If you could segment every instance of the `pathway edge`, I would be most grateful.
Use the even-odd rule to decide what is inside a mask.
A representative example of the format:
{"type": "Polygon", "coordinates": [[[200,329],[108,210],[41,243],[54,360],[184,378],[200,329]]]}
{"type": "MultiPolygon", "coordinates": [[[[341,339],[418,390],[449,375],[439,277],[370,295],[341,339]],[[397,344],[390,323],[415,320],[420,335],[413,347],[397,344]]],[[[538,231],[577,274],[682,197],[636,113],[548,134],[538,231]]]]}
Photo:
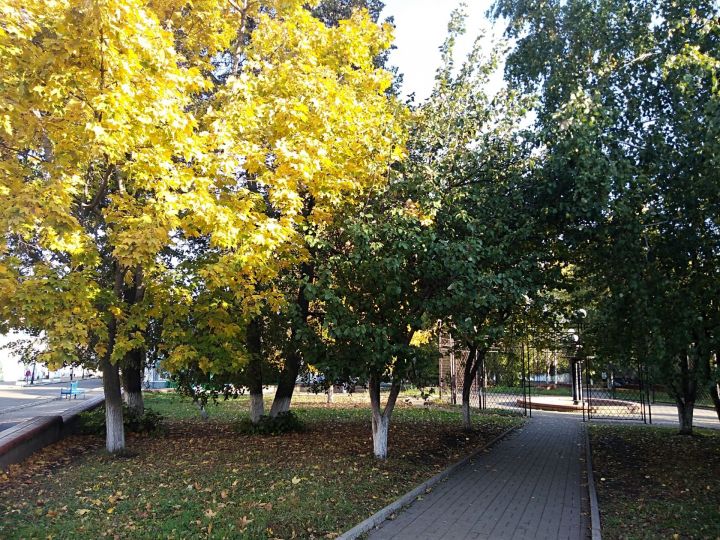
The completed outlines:
{"type": "Polygon", "coordinates": [[[465,465],[472,459],[482,452],[488,449],[517,429],[523,426],[514,426],[509,428],[484,445],[475,450],[467,456],[454,463],[428,480],[420,484],[410,491],[338,537],[337,540],[354,540],[364,533],[366,533],[383,522],[393,513],[412,503],[416,498],[424,493],[428,489],[434,486],[446,478],[456,470],[465,465]]]}
{"type": "Polygon", "coordinates": [[[590,506],[591,522],[591,530],[592,540],[602,540],[601,531],[601,524],[598,500],[594,477],[592,462],[592,456],[588,426],[586,424],[584,429],[585,433],[586,461],[586,468],[590,506]]]}
{"type": "Polygon", "coordinates": [[[28,403],[23,404],[7,408],[0,410],[0,416],[13,412],[25,409],[31,407],[58,400],[63,399],[59,396],[55,397],[51,397],[39,398],[28,403]]]}

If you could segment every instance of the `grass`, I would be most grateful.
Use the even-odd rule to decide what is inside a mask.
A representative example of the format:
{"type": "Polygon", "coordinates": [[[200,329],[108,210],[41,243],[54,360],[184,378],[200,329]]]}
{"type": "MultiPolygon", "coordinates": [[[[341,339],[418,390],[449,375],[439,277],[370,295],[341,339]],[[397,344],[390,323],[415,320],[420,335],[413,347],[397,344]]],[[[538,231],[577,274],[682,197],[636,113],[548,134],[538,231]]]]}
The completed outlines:
{"type": "MultiPolygon", "coordinates": [[[[694,406],[698,407],[714,409],[714,403],[708,391],[703,389],[698,392],[697,398],[694,406]]],[[[657,390],[651,394],[651,397],[655,403],[663,403],[675,405],[676,401],[668,392],[659,390],[657,390]]]]}
{"type": "Polygon", "coordinates": [[[208,407],[212,419],[202,422],[193,404],[174,394],[149,394],[146,404],[167,416],[167,432],[162,436],[128,436],[128,447],[133,457],[113,458],[104,453],[102,439],[91,436],[72,436],[37,453],[32,459],[0,476],[0,538],[333,538],[511,426],[519,425],[522,419],[485,414],[475,416],[477,430],[466,434],[460,427],[460,414],[452,411],[398,404],[391,426],[389,459],[383,463],[372,457],[369,412],[364,396],[338,396],[335,405],[324,404],[324,396],[298,395],[292,408],[307,425],[307,431],[274,437],[240,435],[234,423],[248,412],[246,398],[208,407]]]}
{"type": "Polygon", "coordinates": [[[593,425],[590,430],[594,472],[600,506],[603,538],[607,540],[620,539],[626,540],[667,538],[672,539],[720,539],[720,432],[712,430],[700,430],[692,437],[677,435],[677,429],[640,426],[623,426],[593,425]]]}

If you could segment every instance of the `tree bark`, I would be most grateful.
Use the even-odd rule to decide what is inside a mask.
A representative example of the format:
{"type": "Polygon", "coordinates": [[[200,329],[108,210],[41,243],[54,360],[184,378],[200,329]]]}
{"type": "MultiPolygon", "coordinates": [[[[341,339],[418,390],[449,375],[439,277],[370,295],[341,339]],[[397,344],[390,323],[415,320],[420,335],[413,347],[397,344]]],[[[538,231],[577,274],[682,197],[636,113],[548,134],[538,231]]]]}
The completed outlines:
{"type": "Polygon", "coordinates": [[[128,353],[125,358],[121,372],[121,378],[125,401],[131,413],[137,416],[144,416],[144,401],[142,393],[142,383],[144,368],[144,351],[137,349],[128,353]]]}
{"type": "MultiPolygon", "coordinates": [[[[137,416],[144,416],[144,402],[142,394],[142,383],[145,366],[145,352],[141,347],[128,352],[124,357],[121,370],[121,381],[125,396],[125,401],[131,413],[137,416]]],[[[135,267],[133,274],[133,284],[128,288],[121,283],[116,283],[116,292],[128,302],[136,305],[143,301],[145,289],[143,285],[143,270],[139,267],[135,267]]],[[[118,270],[121,276],[123,271],[118,270]]]]}
{"type": "Polygon", "coordinates": [[[249,354],[249,360],[247,368],[247,372],[248,386],[250,394],[250,420],[253,424],[257,424],[264,413],[263,389],[262,378],[262,351],[261,328],[260,320],[257,318],[253,318],[248,325],[246,340],[249,354]]]}
{"type": "Polygon", "coordinates": [[[711,397],[713,401],[718,418],[720,421],[720,383],[715,382],[711,385],[710,392],[711,397]]]}
{"type": "MultiPolygon", "coordinates": [[[[287,356],[285,364],[279,378],[275,396],[271,407],[270,416],[274,418],[279,414],[289,411],[291,402],[302,361],[302,355],[297,342],[297,327],[292,327],[290,342],[293,349],[287,356]]],[[[301,285],[298,291],[296,301],[299,314],[299,324],[304,325],[308,323],[310,304],[306,294],[306,285],[301,285]]],[[[311,263],[302,263],[301,268],[301,274],[308,284],[314,280],[315,268],[311,263]]],[[[304,215],[309,216],[314,205],[314,201],[311,197],[304,211],[304,215]]]]}
{"type": "Polygon", "coordinates": [[[332,384],[331,383],[326,392],[327,396],[327,402],[328,404],[333,403],[334,399],[334,385],[332,384]]]}
{"type": "Polygon", "coordinates": [[[270,412],[270,416],[274,418],[278,415],[289,411],[294,390],[301,363],[301,356],[299,352],[293,352],[287,356],[284,367],[280,374],[278,384],[270,412]]]}
{"type": "Polygon", "coordinates": [[[478,351],[476,345],[471,345],[465,362],[465,366],[463,376],[462,403],[463,428],[468,431],[472,429],[472,425],[470,409],[470,398],[472,387],[478,368],[478,351]]]}
{"type": "Polygon", "coordinates": [[[369,382],[369,390],[371,402],[372,414],[372,426],[373,448],[375,457],[379,459],[386,459],[388,454],[388,440],[390,421],[395,404],[400,391],[400,382],[393,381],[388,399],[385,408],[381,410],[380,389],[380,377],[377,375],[371,375],[369,382]]]}
{"type": "MultiPolygon", "coordinates": [[[[108,344],[106,353],[99,363],[103,374],[103,386],[105,402],[106,437],[106,449],[112,454],[122,453],[125,449],[125,438],[123,418],[121,386],[119,366],[111,362],[117,336],[117,321],[113,316],[108,325],[108,344]]],[[[119,298],[123,298],[123,274],[121,266],[114,262],[114,293],[119,298]]]]}
{"type": "Polygon", "coordinates": [[[684,402],[680,400],[676,400],[677,404],[680,427],[679,433],[682,435],[693,435],[693,423],[694,401],[688,401],[684,402]]]}
{"type": "Polygon", "coordinates": [[[689,354],[684,354],[677,357],[678,364],[680,369],[679,378],[674,380],[670,380],[668,386],[672,393],[677,405],[680,428],[679,433],[683,435],[692,435],[693,431],[693,417],[694,407],[697,396],[697,362],[693,365],[689,354]]]}
{"type": "Polygon", "coordinates": [[[101,362],[101,367],[103,375],[103,385],[105,397],[106,441],[106,447],[109,452],[114,454],[125,451],[125,440],[120,379],[118,366],[113,364],[106,359],[101,362]]]}

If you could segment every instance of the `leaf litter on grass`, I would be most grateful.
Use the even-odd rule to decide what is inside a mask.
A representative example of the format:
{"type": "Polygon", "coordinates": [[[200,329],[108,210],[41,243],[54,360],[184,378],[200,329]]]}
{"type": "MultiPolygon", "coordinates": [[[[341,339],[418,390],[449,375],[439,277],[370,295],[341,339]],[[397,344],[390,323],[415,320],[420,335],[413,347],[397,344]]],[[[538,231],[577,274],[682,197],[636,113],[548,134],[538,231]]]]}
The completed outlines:
{"type": "Polygon", "coordinates": [[[55,538],[100,538],[115,535],[137,538],[178,538],[191,536],[269,538],[319,538],[336,536],[509,427],[521,421],[504,417],[482,417],[480,429],[468,435],[461,431],[458,414],[398,408],[391,427],[389,460],[381,462],[373,458],[368,413],[336,407],[305,407],[297,412],[308,423],[308,431],[277,436],[239,435],[230,421],[201,422],[169,420],[164,436],[128,436],[128,445],[136,454],[134,458],[113,460],[103,452],[101,438],[78,437],[73,448],[85,448],[68,460],[61,449],[48,447],[36,455],[44,465],[28,470],[10,472],[0,496],[0,512],[6,517],[0,525],[0,536],[16,535],[30,537],[51,535],[55,538]],[[36,500],[43,499],[41,510],[30,523],[26,517],[36,500]]]}
{"type": "Polygon", "coordinates": [[[603,537],[610,539],[641,539],[672,538],[717,540],[720,536],[720,432],[712,430],[699,430],[695,436],[680,436],[675,429],[640,426],[618,426],[596,425],[591,427],[591,441],[594,474],[596,479],[603,527],[603,537]]]}

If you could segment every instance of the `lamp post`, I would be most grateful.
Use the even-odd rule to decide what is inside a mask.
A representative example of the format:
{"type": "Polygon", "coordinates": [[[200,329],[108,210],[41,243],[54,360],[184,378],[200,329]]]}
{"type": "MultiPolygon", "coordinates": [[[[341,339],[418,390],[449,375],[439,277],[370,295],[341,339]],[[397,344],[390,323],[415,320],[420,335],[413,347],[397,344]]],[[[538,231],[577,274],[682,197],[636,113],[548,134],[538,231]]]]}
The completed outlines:
{"type": "Polygon", "coordinates": [[[587,311],[584,309],[578,309],[574,314],[578,324],[577,333],[573,333],[573,340],[575,343],[575,353],[571,359],[571,369],[572,383],[573,403],[576,405],[583,400],[582,377],[582,360],[581,356],[583,347],[582,334],[582,322],[587,316],[587,311]]]}

